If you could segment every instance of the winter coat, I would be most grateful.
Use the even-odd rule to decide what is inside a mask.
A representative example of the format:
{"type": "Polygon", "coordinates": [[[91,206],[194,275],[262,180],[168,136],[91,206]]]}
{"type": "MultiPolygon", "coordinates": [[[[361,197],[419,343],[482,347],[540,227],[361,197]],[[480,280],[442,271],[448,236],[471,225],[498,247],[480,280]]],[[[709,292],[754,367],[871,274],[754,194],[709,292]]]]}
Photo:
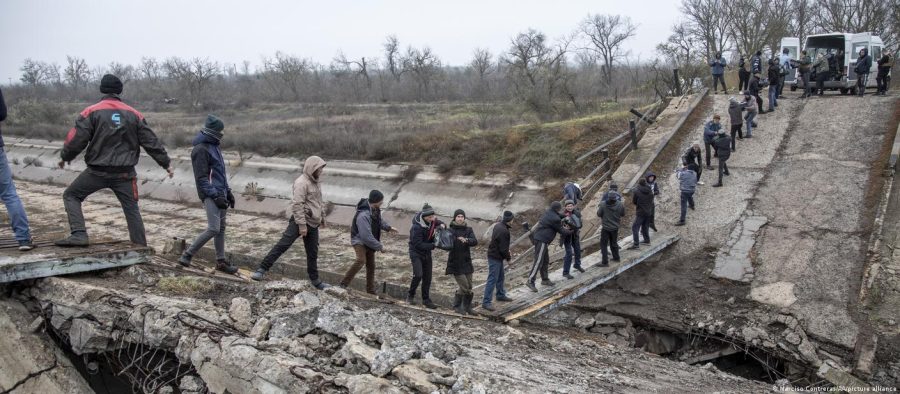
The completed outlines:
{"type": "Polygon", "coordinates": [[[805,74],[810,72],[812,61],[810,56],[809,55],[805,55],[800,57],[799,66],[799,70],[801,74],[805,74]]]}
{"type": "Polygon", "coordinates": [[[714,141],[714,146],[716,147],[719,160],[726,160],[730,157],[731,151],[731,137],[726,134],[719,134],[714,141]]]}
{"type": "Polygon", "coordinates": [[[562,224],[562,218],[559,213],[556,212],[549,208],[542,216],[539,221],[538,227],[534,231],[532,236],[535,241],[542,243],[548,244],[552,243],[558,233],[563,236],[570,234],[570,230],[564,228],[562,224]]]}
{"type": "Polygon", "coordinates": [[[721,128],[721,124],[712,121],[708,121],[704,127],[704,131],[703,136],[705,143],[709,143],[711,144],[715,136],[721,128]]]}
{"type": "Polygon", "coordinates": [[[192,142],[193,148],[191,152],[191,160],[198,196],[202,202],[207,198],[215,199],[218,197],[226,197],[230,190],[227,179],[225,162],[220,149],[220,140],[216,139],[211,133],[200,131],[192,142]]]}
{"type": "MultiPolygon", "coordinates": [[[[891,59],[889,55],[885,54],[877,62],[877,66],[878,74],[882,76],[886,76],[890,72],[891,68],[891,59]]],[[[0,105],[2,105],[2,93],[0,93],[0,105]]],[[[3,113],[0,113],[0,120],[2,120],[3,113]]],[[[2,146],[2,140],[0,140],[0,146],[2,146]]],[[[0,112],[4,109],[0,108],[0,112]]]]}
{"type": "Polygon", "coordinates": [[[743,56],[739,60],[739,64],[738,68],[739,74],[743,74],[744,75],[749,74],[749,70],[747,68],[747,63],[743,56]]]}
{"type": "Polygon", "coordinates": [[[422,218],[421,211],[413,218],[410,230],[410,234],[408,244],[411,257],[418,257],[430,259],[432,255],[432,250],[435,249],[434,238],[436,229],[440,226],[441,222],[435,218],[430,225],[422,218]]]}
{"type": "Polygon", "coordinates": [[[351,246],[362,245],[374,251],[383,251],[383,245],[380,240],[381,232],[390,230],[391,226],[381,218],[381,209],[372,209],[367,198],[363,198],[358,202],[353,220],[350,230],[351,238],[351,246]]]}
{"type": "Polygon", "coordinates": [[[474,270],[472,263],[471,248],[477,245],[478,241],[472,228],[465,224],[459,225],[454,221],[450,221],[449,228],[453,233],[454,241],[453,247],[449,252],[447,265],[445,274],[452,275],[461,275],[472,274],[474,270]],[[458,237],[462,237],[466,239],[468,243],[463,243],[457,239],[458,237]]]}
{"type": "Polygon", "coordinates": [[[325,205],[322,196],[321,187],[319,183],[319,179],[314,176],[316,171],[326,166],[325,161],[317,156],[310,156],[305,161],[302,175],[296,179],[293,185],[293,195],[291,205],[291,210],[297,225],[303,228],[307,225],[316,229],[322,223],[325,217],[325,205]]]}
{"type": "MultiPolygon", "coordinates": [[[[7,117],[7,107],[4,100],[2,92],[2,89],[0,89],[0,122],[4,121],[7,117]]],[[[0,132],[0,148],[3,148],[4,145],[2,137],[2,132],[0,132]]]]}
{"type": "Polygon", "coordinates": [[[745,107],[744,104],[735,100],[736,101],[730,101],[728,111],[731,125],[742,125],[743,123],[742,113],[745,107]]]}
{"type": "Polygon", "coordinates": [[[498,260],[511,260],[510,247],[511,239],[509,223],[498,222],[493,228],[487,254],[487,258],[498,260]]]}
{"type": "Polygon", "coordinates": [[[113,173],[134,173],[134,167],[138,162],[141,146],[161,168],[169,168],[170,159],[164,146],[150,128],[141,113],[122,102],[116,94],[110,94],[103,97],[99,103],[89,106],[80,113],[75,125],[68,133],[60,155],[63,161],[69,162],[75,159],[81,151],[85,151],[84,159],[88,167],[98,171],[113,173]]]}
{"type": "Polygon", "coordinates": [[[682,164],[687,165],[693,163],[695,163],[698,167],[702,165],[702,150],[694,150],[693,147],[689,147],[685,152],[682,157],[682,164]]]}
{"type": "Polygon", "coordinates": [[[579,230],[583,227],[582,215],[579,209],[575,208],[572,212],[565,211],[564,209],[563,217],[568,217],[570,222],[574,224],[570,234],[561,237],[561,240],[563,243],[568,242],[574,237],[579,237],[579,230]]]}
{"type": "Polygon", "coordinates": [[[760,84],[760,79],[756,77],[752,77],[749,82],[748,89],[749,93],[753,96],[758,96],[759,94],[761,89],[760,84]]]}
{"type": "Polygon", "coordinates": [[[652,215],[654,211],[654,196],[649,186],[645,185],[638,185],[633,191],[632,201],[636,208],[636,216],[643,216],[647,217],[652,215]]]}
{"type": "Polygon", "coordinates": [[[756,114],[758,110],[758,107],[756,101],[751,97],[750,99],[745,101],[741,104],[743,105],[744,109],[747,113],[744,117],[745,120],[749,114],[756,114]]]}
{"type": "Polygon", "coordinates": [[[770,90],[774,86],[776,86],[781,76],[781,67],[777,64],[772,63],[769,67],[767,71],[767,76],[770,82],[770,90]]]}
{"type": "Polygon", "coordinates": [[[872,58],[868,55],[868,51],[865,49],[863,49],[864,54],[857,59],[857,63],[855,69],[854,69],[857,74],[869,74],[872,64],[872,58]]]}
{"type": "Polygon", "coordinates": [[[567,182],[564,186],[564,196],[565,200],[570,200],[577,204],[583,200],[582,190],[572,182],[567,182]]]}
{"type": "Polygon", "coordinates": [[[619,198],[614,204],[610,204],[607,202],[600,204],[597,215],[602,219],[601,225],[603,230],[612,231],[618,231],[622,217],[625,213],[624,203],[619,198]]]}
{"type": "Polygon", "coordinates": [[[659,189],[656,175],[652,172],[648,171],[645,175],[644,179],[646,180],[647,184],[650,188],[653,195],[658,195],[659,193],[659,189]],[[650,178],[652,177],[654,178],[651,182],[650,178]]]}
{"type": "Polygon", "coordinates": [[[692,193],[695,192],[698,180],[697,179],[697,173],[692,170],[688,169],[681,169],[677,172],[677,176],[679,180],[679,184],[681,192],[688,192],[692,193]]]}
{"type": "Polygon", "coordinates": [[[751,73],[761,73],[762,69],[762,61],[760,57],[760,56],[755,55],[751,57],[751,73]]]}
{"type": "Polygon", "coordinates": [[[711,75],[723,75],[725,70],[726,62],[723,56],[717,59],[713,59],[709,61],[709,65],[711,68],[711,75]]]}
{"type": "Polygon", "coordinates": [[[827,73],[828,69],[828,63],[827,59],[823,56],[816,59],[812,66],[816,74],[823,73],[827,73]]]}

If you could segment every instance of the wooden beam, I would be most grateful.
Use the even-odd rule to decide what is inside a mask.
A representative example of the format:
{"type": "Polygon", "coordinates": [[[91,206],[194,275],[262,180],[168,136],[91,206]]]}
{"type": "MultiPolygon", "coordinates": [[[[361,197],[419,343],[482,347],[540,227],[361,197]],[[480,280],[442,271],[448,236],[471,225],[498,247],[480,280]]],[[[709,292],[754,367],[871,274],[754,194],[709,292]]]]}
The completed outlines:
{"type": "Polygon", "coordinates": [[[610,145],[620,140],[629,136],[631,131],[625,131],[612,139],[596,147],[584,154],[580,156],[576,159],[576,162],[580,162],[592,155],[600,151],[610,145]]]}
{"type": "Polygon", "coordinates": [[[14,253],[0,257],[0,283],[5,283],[28,279],[47,277],[119,267],[148,262],[148,256],[152,254],[152,249],[124,242],[119,243],[95,245],[85,248],[66,249],[48,246],[26,253],[14,253]]]}

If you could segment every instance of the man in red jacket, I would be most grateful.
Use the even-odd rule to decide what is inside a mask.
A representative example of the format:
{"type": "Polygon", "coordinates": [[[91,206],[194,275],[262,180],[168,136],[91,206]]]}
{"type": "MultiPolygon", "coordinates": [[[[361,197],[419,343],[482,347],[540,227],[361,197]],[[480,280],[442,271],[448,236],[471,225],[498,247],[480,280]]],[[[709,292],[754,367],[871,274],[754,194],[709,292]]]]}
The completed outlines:
{"type": "Polygon", "coordinates": [[[123,83],[115,75],[107,74],[101,79],[100,92],[105,94],[100,102],[88,107],[81,112],[73,128],[68,132],[58,165],[62,169],[83,151],[87,167],[65,190],[63,197],[71,234],[68,238],[56,241],[56,245],[65,247],[88,246],[89,242],[82,210],[82,203],[88,196],[106,187],[113,191],[121,204],[126,218],[131,242],[140,245],[147,245],[144,227],[138,205],[138,192],[135,168],[139,158],[141,146],[172,178],[174,173],[164,146],[149,127],[142,114],[121,101],[119,97],[123,89],[123,83]]]}

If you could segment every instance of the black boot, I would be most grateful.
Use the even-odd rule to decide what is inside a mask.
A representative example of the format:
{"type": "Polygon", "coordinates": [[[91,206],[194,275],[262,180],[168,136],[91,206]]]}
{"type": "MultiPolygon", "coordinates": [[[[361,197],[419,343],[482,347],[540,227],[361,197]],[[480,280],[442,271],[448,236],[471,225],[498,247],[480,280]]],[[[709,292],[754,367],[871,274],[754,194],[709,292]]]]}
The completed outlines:
{"type": "Polygon", "coordinates": [[[75,233],[64,239],[58,240],[53,243],[57,246],[64,247],[85,247],[89,246],[89,240],[87,235],[83,233],[75,233]]]}
{"type": "Polygon", "coordinates": [[[463,304],[465,297],[459,294],[455,294],[453,308],[457,314],[465,315],[466,314],[466,310],[463,304]]]}
{"type": "Polygon", "coordinates": [[[476,315],[476,313],[473,308],[472,305],[474,294],[469,294],[463,297],[463,304],[466,312],[470,315],[476,315]]]}
{"type": "Polygon", "coordinates": [[[229,263],[224,260],[217,260],[216,265],[216,269],[225,273],[232,274],[238,272],[238,267],[235,266],[229,263]]]}

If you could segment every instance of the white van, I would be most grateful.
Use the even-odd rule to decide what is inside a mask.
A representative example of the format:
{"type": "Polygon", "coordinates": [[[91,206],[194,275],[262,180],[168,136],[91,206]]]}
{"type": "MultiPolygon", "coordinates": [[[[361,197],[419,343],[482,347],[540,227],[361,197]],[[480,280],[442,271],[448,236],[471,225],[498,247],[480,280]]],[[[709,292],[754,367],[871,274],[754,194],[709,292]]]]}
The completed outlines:
{"type": "MultiPolygon", "coordinates": [[[[872,67],[865,87],[876,87],[877,60],[881,57],[884,44],[880,37],[876,36],[869,32],[863,33],[831,33],[811,35],[807,37],[803,47],[814,63],[819,54],[826,55],[831,52],[836,57],[839,70],[838,77],[829,79],[824,82],[825,89],[838,90],[843,94],[857,94],[857,77],[854,70],[859,52],[862,48],[867,48],[869,55],[872,59],[872,67]]],[[[781,50],[788,49],[792,59],[799,60],[800,40],[795,37],[786,37],[781,40],[781,50]]],[[[804,87],[798,71],[792,75],[790,73],[785,79],[785,83],[790,86],[791,91],[804,87]]],[[[815,80],[811,79],[810,83],[814,86],[815,80]]]]}

